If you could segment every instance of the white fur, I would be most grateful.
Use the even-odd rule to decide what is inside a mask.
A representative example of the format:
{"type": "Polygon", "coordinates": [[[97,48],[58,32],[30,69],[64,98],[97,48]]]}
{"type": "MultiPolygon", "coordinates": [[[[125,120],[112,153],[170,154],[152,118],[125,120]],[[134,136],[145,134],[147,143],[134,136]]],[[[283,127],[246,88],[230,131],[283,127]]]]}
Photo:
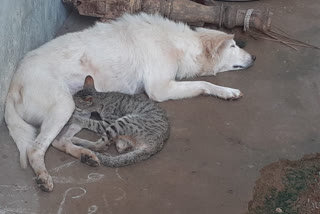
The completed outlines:
{"type": "MultiPolygon", "coordinates": [[[[52,180],[45,168],[44,155],[48,147],[68,121],[74,109],[72,94],[81,89],[87,75],[92,75],[97,91],[117,91],[130,94],[146,91],[150,98],[157,101],[186,98],[203,94],[213,95],[226,99],[238,98],[242,95],[239,90],[217,86],[207,82],[197,81],[178,82],[175,80],[200,75],[212,75],[219,72],[232,69],[232,65],[239,64],[245,67],[252,63],[251,56],[239,48],[233,50],[229,45],[235,44],[231,38],[218,45],[220,49],[209,46],[216,44],[216,39],[226,37],[222,32],[200,28],[195,31],[191,30],[187,25],[173,22],[156,15],[139,14],[141,15],[127,15],[111,23],[98,23],[93,27],[81,32],[71,33],[57,38],[35,50],[29,52],[21,62],[13,78],[7,98],[5,117],[11,135],[19,148],[22,166],[27,167],[26,153],[29,161],[40,181],[40,187],[44,190],[51,191],[53,187],[52,180]],[[204,50],[209,47],[209,58],[204,56],[204,50]],[[37,126],[41,128],[38,136],[35,135],[37,126]]],[[[63,148],[60,144],[56,143],[56,148],[63,148]]]]}

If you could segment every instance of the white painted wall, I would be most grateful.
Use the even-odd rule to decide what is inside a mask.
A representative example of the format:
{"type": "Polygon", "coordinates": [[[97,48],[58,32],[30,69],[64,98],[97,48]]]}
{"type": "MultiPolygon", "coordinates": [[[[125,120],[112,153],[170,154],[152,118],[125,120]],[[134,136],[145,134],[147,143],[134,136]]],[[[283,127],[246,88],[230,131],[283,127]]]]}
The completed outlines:
{"type": "Polygon", "coordinates": [[[62,2],[62,0],[1,0],[0,9],[0,125],[3,120],[4,107],[5,99],[12,76],[18,63],[27,52],[38,47],[47,41],[53,38],[56,32],[62,25],[69,13],[69,11],[62,2]]]}

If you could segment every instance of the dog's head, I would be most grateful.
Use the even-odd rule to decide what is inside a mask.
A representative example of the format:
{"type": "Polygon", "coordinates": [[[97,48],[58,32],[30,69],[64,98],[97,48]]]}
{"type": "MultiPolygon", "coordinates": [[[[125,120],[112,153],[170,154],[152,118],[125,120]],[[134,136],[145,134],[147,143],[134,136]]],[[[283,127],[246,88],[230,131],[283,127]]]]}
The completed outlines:
{"type": "Polygon", "coordinates": [[[203,66],[202,72],[200,75],[204,76],[206,75],[210,75],[225,71],[245,69],[253,65],[256,57],[250,54],[244,50],[238,47],[234,40],[234,36],[219,31],[203,29],[204,28],[198,28],[197,31],[198,32],[203,51],[199,59],[203,66]]]}

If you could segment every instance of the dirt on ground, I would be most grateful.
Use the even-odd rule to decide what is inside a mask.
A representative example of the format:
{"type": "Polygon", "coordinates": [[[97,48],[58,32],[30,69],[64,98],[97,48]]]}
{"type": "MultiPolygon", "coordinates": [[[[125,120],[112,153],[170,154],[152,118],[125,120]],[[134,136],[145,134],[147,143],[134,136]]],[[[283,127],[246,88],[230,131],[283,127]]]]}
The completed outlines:
{"type": "Polygon", "coordinates": [[[275,214],[279,213],[288,214],[316,214],[320,213],[320,154],[304,156],[302,159],[296,161],[282,160],[268,165],[262,169],[260,178],[258,179],[254,188],[253,200],[249,202],[247,214],[275,214]]]}

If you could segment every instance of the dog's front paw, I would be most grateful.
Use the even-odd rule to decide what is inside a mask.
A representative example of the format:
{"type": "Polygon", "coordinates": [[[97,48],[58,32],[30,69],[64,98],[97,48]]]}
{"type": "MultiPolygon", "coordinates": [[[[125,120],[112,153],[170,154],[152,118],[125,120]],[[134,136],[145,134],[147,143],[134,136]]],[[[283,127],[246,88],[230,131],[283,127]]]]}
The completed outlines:
{"type": "Polygon", "coordinates": [[[36,180],[37,183],[39,188],[43,191],[47,192],[51,192],[53,189],[53,182],[52,177],[47,173],[49,172],[44,172],[40,174],[39,175],[36,180]]]}
{"type": "Polygon", "coordinates": [[[218,97],[228,100],[232,100],[241,98],[243,95],[240,90],[236,89],[228,88],[224,88],[224,89],[220,91],[217,95],[218,97]]]}
{"type": "Polygon", "coordinates": [[[85,149],[84,149],[81,154],[81,155],[80,159],[82,163],[85,163],[89,165],[90,166],[95,167],[100,165],[100,161],[97,157],[92,151],[85,149]]]}

